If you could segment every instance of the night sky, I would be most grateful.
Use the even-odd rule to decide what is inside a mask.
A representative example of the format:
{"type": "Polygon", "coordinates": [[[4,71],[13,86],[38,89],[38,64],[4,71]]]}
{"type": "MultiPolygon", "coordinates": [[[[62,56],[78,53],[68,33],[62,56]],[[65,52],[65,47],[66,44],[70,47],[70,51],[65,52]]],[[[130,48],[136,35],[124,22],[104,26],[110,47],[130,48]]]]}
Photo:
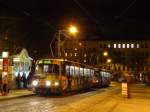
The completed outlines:
{"type": "Polygon", "coordinates": [[[8,33],[6,34],[13,39],[20,39],[24,40],[28,43],[28,47],[37,48],[37,46],[32,44],[37,43],[43,50],[46,46],[45,45],[49,46],[48,44],[54,36],[58,29],[64,29],[71,24],[76,24],[78,27],[80,32],[79,37],[86,39],[98,39],[105,40],[103,39],[109,40],[113,39],[114,40],[120,39],[127,40],[142,40],[149,39],[150,33],[149,29],[150,21],[150,15],[149,10],[148,3],[144,2],[138,4],[136,0],[0,0],[0,17],[1,21],[0,22],[4,25],[0,25],[1,35],[6,35],[2,32],[8,33]],[[10,21],[6,23],[6,24],[2,21],[10,21]]]}

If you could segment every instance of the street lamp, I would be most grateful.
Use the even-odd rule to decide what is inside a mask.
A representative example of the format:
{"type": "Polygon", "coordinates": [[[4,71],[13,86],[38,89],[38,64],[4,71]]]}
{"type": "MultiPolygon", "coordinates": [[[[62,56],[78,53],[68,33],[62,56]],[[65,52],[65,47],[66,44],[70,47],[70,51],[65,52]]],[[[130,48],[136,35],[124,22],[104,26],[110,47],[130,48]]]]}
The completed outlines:
{"type": "Polygon", "coordinates": [[[78,31],[76,27],[74,26],[70,26],[68,30],[58,30],[58,57],[62,56],[61,55],[60,49],[61,45],[60,46],[61,42],[61,38],[60,40],[61,37],[61,34],[64,33],[69,32],[71,34],[75,35],[78,31]]]}
{"type": "Polygon", "coordinates": [[[78,31],[76,27],[74,26],[70,26],[69,28],[69,32],[72,34],[76,34],[78,31]]]}
{"type": "Polygon", "coordinates": [[[107,59],[107,63],[111,63],[111,59],[107,59]]]}
{"type": "Polygon", "coordinates": [[[103,53],[103,54],[105,57],[108,56],[108,52],[106,51],[104,52],[103,53]]]}

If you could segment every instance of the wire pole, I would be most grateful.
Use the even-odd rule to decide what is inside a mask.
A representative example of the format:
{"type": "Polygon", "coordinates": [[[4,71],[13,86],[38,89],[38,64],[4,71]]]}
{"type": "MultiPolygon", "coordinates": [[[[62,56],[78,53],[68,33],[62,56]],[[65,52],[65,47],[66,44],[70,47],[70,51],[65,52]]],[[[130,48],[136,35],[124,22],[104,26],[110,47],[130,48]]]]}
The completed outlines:
{"type": "Polygon", "coordinates": [[[61,30],[58,30],[58,39],[57,37],[58,41],[58,57],[60,57],[60,36],[61,30]]]}

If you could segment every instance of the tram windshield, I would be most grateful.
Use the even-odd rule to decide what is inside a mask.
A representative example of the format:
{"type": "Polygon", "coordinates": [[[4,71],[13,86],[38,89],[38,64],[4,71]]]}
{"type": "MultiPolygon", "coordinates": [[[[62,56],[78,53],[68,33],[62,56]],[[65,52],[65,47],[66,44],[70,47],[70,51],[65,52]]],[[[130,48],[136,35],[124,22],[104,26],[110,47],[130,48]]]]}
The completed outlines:
{"type": "Polygon", "coordinates": [[[59,72],[59,65],[55,64],[39,64],[37,65],[36,66],[36,71],[34,71],[38,74],[42,74],[45,73],[49,74],[50,73],[58,74],[59,72]]]}

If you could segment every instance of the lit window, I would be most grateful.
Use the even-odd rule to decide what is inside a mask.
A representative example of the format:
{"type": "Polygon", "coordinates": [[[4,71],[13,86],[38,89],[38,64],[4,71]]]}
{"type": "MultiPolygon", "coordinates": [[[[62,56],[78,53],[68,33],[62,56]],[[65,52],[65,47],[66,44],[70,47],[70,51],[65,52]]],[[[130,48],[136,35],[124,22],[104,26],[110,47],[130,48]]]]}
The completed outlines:
{"type": "Polygon", "coordinates": [[[74,54],[76,58],[77,54],[77,53],[74,54]]]}
{"type": "Polygon", "coordinates": [[[122,48],[125,48],[125,44],[122,44],[122,48]]]}
{"type": "Polygon", "coordinates": [[[118,48],[121,48],[121,44],[118,44],[118,48]]]}
{"type": "Polygon", "coordinates": [[[108,44],[108,48],[111,48],[111,46],[112,45],[108,44]]]}
{"type": "Polygon", "coordinates": [[[116,44],[114,44],[114,48],[116,48],[116,44]]]}
{"type": "Polygon", "coordinates": [[[84,60],[84,63],[86,63],[86,60],[84,60]]]}
{"type": "Polygon", "coordinates": [[[139,44],[137,44],[137,48],[139,48],[139,44]]]}
{"type": "Polygon", "coordinates": [[[77,48],[75,48],[75,51],[77,51],[77,48]]]}
{"type": "Polygon", "coordinates": [[[67,56],[67,53],[65,53],[65,56],[67,56]]]}
{"type": "Polygon", "coordinates": [[[130,44],[127,44],[127,48],[130,48],[130,44]]]}
{"type": "Polygon", "coordinates": [[[131,44],[131,48],[134,48],[134,44],[131,44]]]}
{"type": "Polygon", "coordinates": [[[79,43],[79,46],[82,46],[82,43],[79,43]]]}
{"type": "Polygon", "coordinates": [[[84,54],[84,58],[85,57],[88,55],[84,54]]]}

